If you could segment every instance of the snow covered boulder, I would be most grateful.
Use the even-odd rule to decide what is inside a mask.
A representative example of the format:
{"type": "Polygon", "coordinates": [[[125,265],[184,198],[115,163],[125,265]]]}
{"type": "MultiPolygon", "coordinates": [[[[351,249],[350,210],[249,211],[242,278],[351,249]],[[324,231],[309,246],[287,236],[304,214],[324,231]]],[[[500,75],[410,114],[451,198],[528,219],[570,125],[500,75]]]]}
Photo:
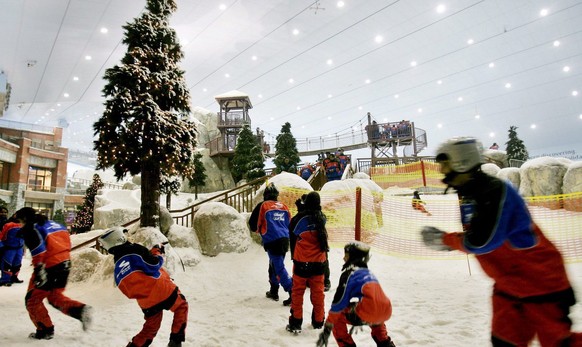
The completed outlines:
{"type": "MultiPolygon", "coordinates": [[[[541,196],[549,196],[558,195],[563,193],[562,188],[564,176],[571,162],[570,160],[563,158],[541,157],[536,159],[528,160],[522,165],[520,169],[521,182],[520,187],[520,194],[526,197],[541,196]]],[[[557,209],[562,208],[562,200],[549,198],[549,200],[529,202],[533,205],[546,207],[552,209],[557,209]]]]}
{"type": "MultiPolygon", "coordinates": [[[[292,211],[292,215],[296,211],[295,202],[302,195],[314,191],[310,184],[299,176],[299,175],[286,172],[283,172],[268,179],[268,184],[273,183],[279,192],[278,200],[286,205],[292,211]]],[[[263,194],[266,184],[263,184],[257,191],[253,198],[252,207],[256,206],[258,203],[263,201],[263,194]]]]}
{"type": "Polygon", "coordinates": [[[160,206],[160,217],[159,221],[160,225],[160,229],[165,236],[169,232],[170,228],[174,223],[172,216],[167,208],[163,206],[160,206]]]}
{"type": "Polygon", "coordinates": [[[173,256],[179,256],[182,263],[186,266],[196,266],[201,260],[200,246],[197,235],[193,229],[179,225],[173,224],[170,228],[169,232],[166,235],[172,247],[171,251],[167,252],[168,255],[173,256]]]}
{"type": "Polygon", "coordinates": [[[229,253],[234,252],[241,253],[246,251],[250,244],[250,236],[246,221],[235,209],[223,203],[217,202],[210,202],[202,205],[195,215],[193,223],[200,245],[201,250],[204,255],[215,256],[221,253],[229,253]]]}
{"type": "MultiPolygon", "coordinates": [[[[573,162],[568,168],[564,176],[563,183],[563,193],[566,194],[582,192],[582,161],[580,162],[573,162]]],[[[573,211],[582,212],[582,197],[567,197],[564,201],[564,207],[566,210],[573,211]]]]}
{"type": "Polygon", "coordinates": [[[141,195],[141,190],[134,190],[130,191],[124,190],[102,189],[100,195],[95,196],[94,222],[93,229],[108,229],[109,227],[122,225],[128,222],[136,219],[140,217],[141,195]]]}
{"type": "Polygon", "coordinates": [[[370,176],[367,174],[363,172],[356,172],[353,176],[352,178],[355,179],[370,179],[370,176]]]}
{"type": "Polygon", "coordinates": [[[519,189],[520,185],[520,172],[519,168],[511,167],[507,167],[509,168],[503,168],[498,171],[497,176],[499,178],[503,180],[509,181],[516,189],[519,189]]]}
{"type": "Polygon", "coordinates": [[[486,163],[481,166],[481,170],[488,175],[496,177],[499,171],[500,171],[500,167],[497,165],[493,163],[486,163]]]}
{"type": "Polygon", "coordinates": [[[483,152],[483,157],[487,163],[492,163],[496,165],[500,168],[504,168],[509,166],[508,163],[507,154],[505,151],[499,150],[492,150],[488,149],[483,152]]]}
{"type": "MultiPolygon", "coordinates": [[[[102,264],[107,256],[102,254],[94,248],[84,248],[71,253],[71,261],[72,265],[69,278],[70,282],[84,282],[98,273],[101,275],[102,269],[102,264]]],[[[113,274],[113,268],[112,266],[109,273],[113,274]]]]}

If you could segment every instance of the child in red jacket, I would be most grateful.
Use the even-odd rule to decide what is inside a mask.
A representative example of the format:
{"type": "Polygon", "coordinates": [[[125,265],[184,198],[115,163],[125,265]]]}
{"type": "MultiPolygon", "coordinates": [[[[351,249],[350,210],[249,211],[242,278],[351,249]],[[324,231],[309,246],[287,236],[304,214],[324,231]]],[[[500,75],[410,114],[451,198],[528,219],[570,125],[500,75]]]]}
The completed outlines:
{"type": "Polygon", "coordinates": [[[99,237],[99,241],[103,248],[113,255],[115,261],[114,276],[116,284],[123,294],[132,299],[136,299],[143,312],[146,321],[142,329],[126,347],[141,347],[150,346],[160,327],[163,316],[163,310],[168,310],[174,313],[174,317],[168,347],[181,347],[185,337],[188,314],[188,303],[168,274],[162,267],[164,249],[163,245],[158,245],[149,250],[141,245],[128,242],[125,234],[126,230],[121,227],[114,227],[99,237]]]}

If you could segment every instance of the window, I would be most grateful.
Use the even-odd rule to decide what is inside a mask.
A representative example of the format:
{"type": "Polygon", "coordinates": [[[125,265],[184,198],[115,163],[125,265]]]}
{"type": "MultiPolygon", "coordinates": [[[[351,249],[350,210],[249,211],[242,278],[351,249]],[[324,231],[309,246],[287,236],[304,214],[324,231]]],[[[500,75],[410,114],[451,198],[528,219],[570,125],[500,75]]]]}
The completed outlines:
{"type": "Polygon", "coordinates": [[[48,203],[30,202],[25,202],[25,207],[30,207],[34,208],[37,212],[38,214],[42,214],[48,218],[52,218],[53,208],[53,204],[48,203]]]}
{"type": "Polygon", "coordinates": [[[9,178],[10,173],[11,165],[12,164],[4,162],[0,161],[0,189],[8,190],[9,188],[9,178]]]}
{"type": "Polygon", "coordinates": [[[32,166],[29,166],[28,185],[28,190],[41,191],[51,192],[52,174],[52,169],[41,168],[32,166]]]}

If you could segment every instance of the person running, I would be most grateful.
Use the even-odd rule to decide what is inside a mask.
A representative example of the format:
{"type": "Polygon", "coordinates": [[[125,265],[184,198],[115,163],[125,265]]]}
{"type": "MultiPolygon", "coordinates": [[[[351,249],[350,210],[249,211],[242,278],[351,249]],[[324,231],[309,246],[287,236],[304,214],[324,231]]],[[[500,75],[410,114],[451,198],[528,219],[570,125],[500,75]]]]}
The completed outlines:
{"type": "Polygon", "coordinates": [[[392,306],[390,300],[383,291],[377,279],[367,266],[370,248],[367,244],[353,240],[344,246],[344,263],[338,287],[333,300],[323,331],[319,336],[316,347],[328,346],[329,337],[332,332],[339,347],[352,347],[356,346],[347,328],[348,323],[354,327],[366,325],[371,327],[371,335],[378,347],[396,347],[387,332],[385,322],[392,316],[392,306]],[[354,304],[353,299],[358,299],[354,304]]]}
{"type": "Polygon", "coordinates": [[[136,299],[144,314],[145,322],[141,330],[126,347],[143,347],[150,346],[160,328],[164,310],[168,310],[174,313],[168,347],[181,347],[185,339],[185,334],[188,318],[188,303],[163,266],[164,245],[156,245],[150,250],[139,244],[132,243],[127,240],[126,231],[121,227],[113,227],[102,234],[98,239],[103,248],[114,256],[114,277],[117,286],[125,296],[131,299],[136,299]]]}
{"type": "Polygon", "coordinates": [[[301,328],[303,320],[303,298],[305,290],[309,287],[311,293],[310,297],[313,308],[311,319],[311,324],[314,329],[322,328],[325,316],[324,305],[324,275],[329,248],[326,227],[326,218],[321,209],[320,195],[316,192],[309,192],[303,200],[303,208],[292,218],[289,226],[291,251],[293,262],[293,281],[292,300],[289,321],[286,330],[295,333],[301,332],[301,328]]]}
{"type": "Polygon", "coordinates": [[[491,331],[491,340],[494,347],[527,346],[536,336],[542,347],[571,346],[582,346],[582,334],[571,332],[572,322],[569,318],[570,307],[576,302],[573,290],[569,281],[561,254],[533,220],[523,199],[511,184],[481,171],[483,146],[473,137],[458,137],[447,140],[437,148],[436,159],[444,176],[443,182],[457,191],[460,203],[462,232],[445,232],[435,227],[429,226],[422,228],[421,235],[424,242],[429,248],[439,250],[457,250],[475,255],[485,273],[493,279],[492,307],[493,313],[491,331]]]}
{"type": "Polygon", "coordinates": [[[54,325],[43,302],[46,297],[49,303],[63,313],[80,321],[85,332],[91,324],[91,307],[81,302],[73,300],[63,294],[67,285],[71,264],[70,257],[71,243],[69,233],[65,227],[39,214],[32,207],[24,207],[16,212],[15,217],[22,225],[21,229],[25,244],[31,253],[34,272],[30,280],[25,300],[25,304],[31,320],[37,330],[28,336],[33,339],[52,339],[54,335],[54,325]]]}
{"type": "Polygon", "coordinates": [[[285,256],[289,248],[289,225],[291,217],[288,207],[281,202],[277,201],[279,192],[273,183],[266,185],[263,195],[264,201],[256,205],[251,214],[249,221],[249,227],[251,231],[257,232],[261,235],[263,246],[269,257],[269,265],[268,270],[269,276],[270,290],[266,292],[266,297],[276,301],[280,300],[278,293],[280,284],[285,291],[289,293],[289,298],[283,301],[283,305],[288,306],[291,304],[291,300],[292,280],[285,267],[284,262],[285,256]]]}

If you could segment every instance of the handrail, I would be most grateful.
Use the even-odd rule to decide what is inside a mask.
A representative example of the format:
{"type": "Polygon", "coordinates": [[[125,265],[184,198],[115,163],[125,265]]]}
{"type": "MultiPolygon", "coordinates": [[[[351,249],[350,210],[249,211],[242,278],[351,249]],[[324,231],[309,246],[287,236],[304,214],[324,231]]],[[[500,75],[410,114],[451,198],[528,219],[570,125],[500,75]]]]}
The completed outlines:
{"type": "MultiPolygon", "coordinates": [[[[178,210],[174,210],[168,211],[173,215],[173,219],[177,222],[180,221],[180,224],[191,227],[193,224],[194,215],[200,206],[208,202],[223,202],[227,204],[241,212],[252,210],[251,199],[246,198],[257,191],[261,184],[268,179],[269,176],[265,176],[247,183],[243,185],[223,192],[201,201],[195,203],[185,208],[178,210]],[[189,211],[187,214],[179,216],[175,215],[189,211]]],[[[93,238],[71,248],[71,251],[76,250],[95,242],[95,248],[100,251],[100,246],[97,241],[99,235],[93,238]]],[[[131,221],[124,223],[122,227],[126,228],[140,221],[139,217],[131,221]]]]}

